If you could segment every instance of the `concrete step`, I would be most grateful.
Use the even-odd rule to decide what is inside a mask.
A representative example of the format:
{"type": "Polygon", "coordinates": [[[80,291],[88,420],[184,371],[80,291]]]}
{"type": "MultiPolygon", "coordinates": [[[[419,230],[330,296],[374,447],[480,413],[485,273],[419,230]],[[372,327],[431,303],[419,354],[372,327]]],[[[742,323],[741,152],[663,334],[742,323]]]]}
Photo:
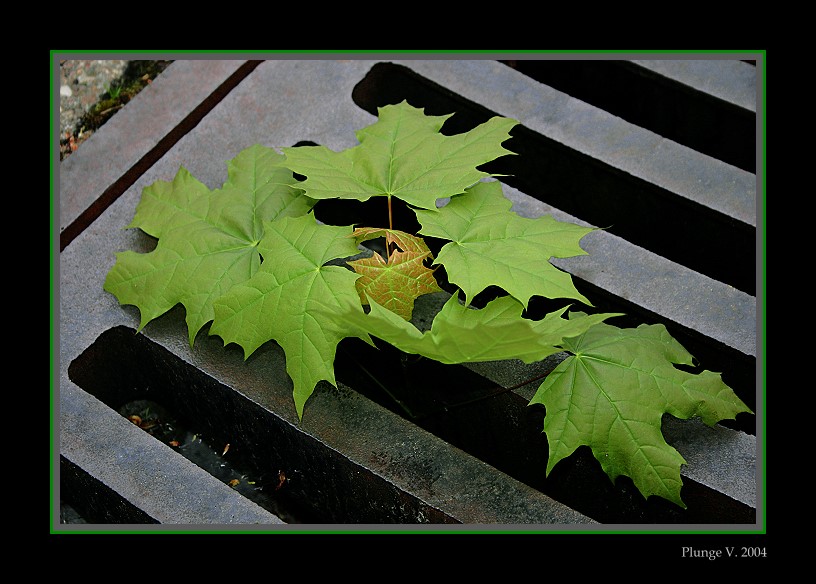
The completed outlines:
{"type": "MultiPolygon", "coordinates": [[[[762,458],[757,293],[761,273],[756,261],[759,230],[756,175],[539,81],[521,67],[492,60],[354,60],[176,61],[59,168],[61,218],[58,443],[61,494],[92,522],[261,526],[333,524],[533,525],[548,529],[574,525],[597,530],[609,525],[724,525],[737,530],[755,530],[762,517],[762,458]],[[226,161],[254,143],[278,147],[308,142],[339,150],[356,145],[355,131],[374,122],[376,107],[404,99],[431,114],[451,113],[463,129],[497,113],[521,121],[511,140],[521,153],[504,188],[519,213],[530,218],[551,212],[556,218],[602,227],[582,241],[589,255],[556,262],[600,308],[625,312],[636,322],[662,322],[706,367],[717,371],[758,414],[713,427],[666,418],[663,433],[690,463],[683,467],[685,511],[661,500],[644,500],[625,479],[612,485],[589,454],[578,454],[545,478],[546,442],[541,432],[542,413],[526,405],[536,386],[526,382],[554,364],[496,363],[429,370],[436,393],[416,392],[414,416],[382,393],[377,371],[360,374],[366,348],[343,342],[338,357],[338,387],[319,385],[301,423],[296,418],[282,351],[270,342],[245,363],[240,350],[201,333],[191,349],[180,307],[151,323],[137,336],[138,310],[120,306],[101,286],[119,250],[149,250],[149,237],[124,227],[130,222],[144,186],[172,178],[181,165],[212,189],[226,181],[226,161]],[[128,421],[122,412],[133,402],[164,408],[183,432],[182,448],[161,440],[128,421]],[[204,438],[212,453],[185,453],[204,438]],[[480,397],[459,408],[455,400],[467,395],[480,397]],[[233,474],[217,474],[219,461],[233,474]]],[[[728,101],[750,118],[750,79],[759,87],[755,68],[740,61],[721,60],[692,68],[684,61],[626,61],[626,71],[648,71],[647,78],[685,85],[693,99],[728,101]]],[[[400,357],[385,356],[384,368],[400,357]]]]}

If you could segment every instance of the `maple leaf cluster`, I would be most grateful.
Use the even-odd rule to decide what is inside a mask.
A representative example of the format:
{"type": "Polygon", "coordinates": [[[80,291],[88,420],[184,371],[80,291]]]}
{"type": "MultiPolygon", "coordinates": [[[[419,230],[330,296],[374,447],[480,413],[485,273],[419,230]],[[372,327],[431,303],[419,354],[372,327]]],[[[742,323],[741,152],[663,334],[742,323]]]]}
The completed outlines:
{"type": "Polygon", "coordinates": [[[228,163],[228,179],[220,189],[211,190],[182,167],[172,181],[159,181],[145,188],[129,228],[138,228],[159,240],[151,253],[120,252],[103,286],[122,303],[140,308],[140,329],[178,304],[185,306],[190,345],[208,322],[210,334],[242,347],[246,358],[270,340],[283,348],[298,418],[319,381],[333,383],[336,347],[344,338],[380,338],[402,350],[446,363],[520,359],[530,364],[562,350],[573,353],[541,386],[532,401],[548,408],[544,427],[550,446],[549,469],[581,444],[590,446],[610,477],[631,475],[645,496],[656,494],[682,504],[679,494],[681,456],[662,440],[659,417],[667,412],[680,417],[701,416],[709,424],[749,409],[713,373],[693,377],[672,366],[691,358],[660,326],[624,332],[603,322],[615,314],[566,313],[566,307],[535,321],[522,315],[534,296],[571,299],[593,306],[574,286],[570,275],[552,266],[550,259],[584,254],[579,240],[594,229],[558,221],[548,216],[531,219],[515,215],[497,179],[477,167],[512,152],[502,146],[517,121],[497,116],[463,134],[444,136],[439,132],[448,116],[429,116],[405,102],[380,108],[378,121],[357,133],[359,145],[337,153],[318,145],[274,149],[259,145],[248,147],[228,163]],[[413,208],[421,228],[415,235],[390,228],[323,224],[314,218],[314,206],[323,199],[366,201],[374,196],[399,200],[413,208]],[[411,324],[414,302],[420,295],[442,292],[434,276],[440,265],[465,299],[453,294],[424,333],[411,324]],[[490,286],[507,292],[477,310],[471,301],[490,286]],[[382,237],[386,252],[359,258],[362,243],[382,237]],[[446,240],[435,259],[422,236],[446,240]]]}

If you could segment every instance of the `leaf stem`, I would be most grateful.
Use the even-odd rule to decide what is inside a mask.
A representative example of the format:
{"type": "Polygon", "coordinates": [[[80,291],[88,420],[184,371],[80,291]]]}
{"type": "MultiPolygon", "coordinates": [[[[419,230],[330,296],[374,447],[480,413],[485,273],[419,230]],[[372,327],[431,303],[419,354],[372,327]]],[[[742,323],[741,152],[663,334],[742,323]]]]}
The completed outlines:
{"type": "MultiPolygon", "coordinates": [[[[393,229],[392,195],[388,195],[387,198],[389,231],[393,229]]],[[[391,256],[395,248],[395,245],[392,240],[389,233],[386,239],[386,252],[388,256],[388,260],[390,263],[391,256]]]]}

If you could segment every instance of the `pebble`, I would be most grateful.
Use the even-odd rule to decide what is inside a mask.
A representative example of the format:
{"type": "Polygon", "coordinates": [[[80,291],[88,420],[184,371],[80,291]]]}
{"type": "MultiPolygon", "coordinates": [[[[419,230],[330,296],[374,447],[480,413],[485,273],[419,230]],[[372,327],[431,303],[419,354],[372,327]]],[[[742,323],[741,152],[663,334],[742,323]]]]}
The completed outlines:
{"type": "Polygon", "coordinates": [[[122,77],[128,64],[128,60],[77,60],[69,59],[60,62],[60,88],[59,92],[60,104],[60,137],[67,133],[76,134],[80,132],[82,128],[77,127],[85,113],[122,77]]]}

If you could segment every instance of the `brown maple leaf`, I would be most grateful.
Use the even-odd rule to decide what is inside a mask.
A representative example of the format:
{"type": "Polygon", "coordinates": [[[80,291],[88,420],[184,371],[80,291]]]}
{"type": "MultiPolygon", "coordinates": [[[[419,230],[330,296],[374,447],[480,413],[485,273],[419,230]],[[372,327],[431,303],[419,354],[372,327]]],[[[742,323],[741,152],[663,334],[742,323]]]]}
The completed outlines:
{"type": "Polygon", "coordinates": [[[362,303],[367,306],[369,297],[378,303],[406,320],[410,320],[412,313],[415,299],[421,295],[441,291],[433,275],[434,270],[428,267],[424,261],[432,258],[432,254],[422,239],[407,233],[394,230],[375,228],[359,228],[352,234],[359,242],[385,236],[386,248],[389,252],[387,259],[375,252],[371,257],[348,262],[354,271],[362,276],[355,282],[362,303]]]}

